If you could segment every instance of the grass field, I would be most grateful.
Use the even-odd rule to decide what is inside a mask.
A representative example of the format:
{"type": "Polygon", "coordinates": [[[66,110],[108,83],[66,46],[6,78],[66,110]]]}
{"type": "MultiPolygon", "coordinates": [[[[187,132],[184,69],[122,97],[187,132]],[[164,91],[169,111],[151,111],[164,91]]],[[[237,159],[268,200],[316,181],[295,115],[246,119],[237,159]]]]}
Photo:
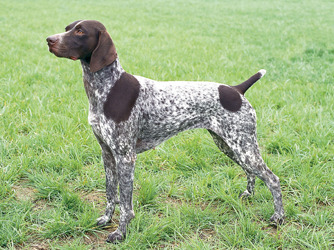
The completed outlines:
{"type": "Polygon", "coordinates": [[[334,2],[329,0],[227,1],[223,0],[119,1],[50,1],[0,0],[0,238],[0,248],[9,249],[240,249],[330,249],[334,247],[334,41],[334,2]],[[274,210],[272,196],[263,182],[257,179],[255,195],[246,201],[239,200],[238,195],[246,189],[246,177],[242,169],[230,160],[217,149],[206,130],[187,131],[167,141],[157,148],[139,155],[136,166],[134,200],[136,218],[130,223],[128,236],[122,244],[112,245],[105,243],[106,236],[117,227],[119,209],[111,227],[102,230],[96,227],[95,221],[105,210],[105,181],[100,149],[88,124],[88,102],[84,90],[80,63],[58,58],[49,53],[45,40],[47,36],[64,31],[65,26],[78,19],[96,19],[105,24],[115,43],[123,68],[129,73],[159,80],[204,80],[236,85],[264,67],[268,73],[247,92],[246,96],[257,112],[258,138],[264,160],[281,181],[286,217],[285,223],[277,228],[268,222],[274,210]]]}

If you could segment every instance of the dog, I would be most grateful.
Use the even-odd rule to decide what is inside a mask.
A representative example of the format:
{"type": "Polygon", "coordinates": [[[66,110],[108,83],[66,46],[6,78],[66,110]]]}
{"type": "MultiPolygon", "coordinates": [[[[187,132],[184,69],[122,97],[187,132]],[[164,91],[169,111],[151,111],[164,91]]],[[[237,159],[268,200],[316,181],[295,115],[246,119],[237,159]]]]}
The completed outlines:
{"type": "Polygon", "coordinates": [[[247,189],[239,196],[246,197],[253,194],[256,176],[266,184],[273,196],[275,211],[270,220],[277,224],[284,221],[284,213],[279,178],[268,168],[261,157],[256,134],[256,113],[244,96],[245,92],[250,87],[265,74],[265,70],[261,70],[240,85],[232,86],[211,82],[177,81],[160,82],[126,73],[120,64],[114,43],[104,25],[97,21],[91,20],[79,20],[69,24],[64,32],[46,38],[50,52],[57,56],[74,60],[80,60],[82,66],[84,87],[89,101],[89,111],[88,120],[101,148],[106,177],[106,187],[107,205],[104,215],[97,219],[97,225],[103,226],[110,222],[119,199],[120,213],[119,227],[107,237],[107,242],[115,243],[125,239],[127,225],[135,216],[132,199],[133,193],[134,170],[137,154],[151,149],[180,132],[191,129],[204,128],[208,130],[219,149],[235,162],[242,167],[247,176],[247,189]],[[117,190],[119,185],[119,198],[117,190]]]}

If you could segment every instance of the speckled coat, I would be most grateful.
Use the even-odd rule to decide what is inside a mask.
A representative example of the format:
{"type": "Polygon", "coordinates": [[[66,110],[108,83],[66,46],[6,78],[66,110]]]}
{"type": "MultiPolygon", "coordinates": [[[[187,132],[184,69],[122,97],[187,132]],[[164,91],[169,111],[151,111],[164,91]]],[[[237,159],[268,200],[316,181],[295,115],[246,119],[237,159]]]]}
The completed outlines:
{"type": "Polygon", "coordinates": [[[80,59],[82,64],[84,85],[89,101],[89,111],[88,120],[101,147],[106,175],[107,208],[104,215],[98,219],[98,225],[102,226],[110,222],[116,205],[119,201],[120,211],[120,217],[119,228],[108,236],[107,241],[112,242],[120,241],[125,238],[127,225],[134,216],[132,200],[135,163],[137,154],[153,148],[178,133],[189,129],[204,128],[208,130],[219,149],[241,166],[247,175],[247,188],[240,196],[247,197],[253,193],[256,175],[269,187],[274,199],[275,212],[271,219],[274,223],[282,223],[284,216],[279,178],[269,170],[261,157],[256,137],[256,113],[244,96],[245,91],[264,75],[266,71],[262,70],[240,85],[232,87],[227,85],[211,82],[192,82],[188,81],[160,82],[138,76],[130,75],[124,71],[117,56],[112,40],[105,30],[103,25],[95,21],[77,21],[68,26],[65,33],[59,34],[48,38],[49,48],[56,56],[80,59]],[[70,39],[74,39],[79,30],[88,33],[98,29],[99,35],[88,57],[76,56],[59,52],[61,47],[69,47],[70,39]],[[101,46],[101,39],[108,41],[107,48],[103,48],[107,62],[99,66],[95,65],[97,51],[101,46]],[[102,33],[108,37],[101,38],[102,33]],[[119,199],[117,192],[119,185],[119,199]],[[109,58],[113,58],[110,63],[109,58]]]}

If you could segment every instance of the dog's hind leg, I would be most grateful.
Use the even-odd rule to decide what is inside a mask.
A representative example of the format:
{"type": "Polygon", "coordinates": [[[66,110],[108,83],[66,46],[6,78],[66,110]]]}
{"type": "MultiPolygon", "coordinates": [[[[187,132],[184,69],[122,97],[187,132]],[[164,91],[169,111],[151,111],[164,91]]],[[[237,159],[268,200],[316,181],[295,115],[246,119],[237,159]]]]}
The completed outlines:
{"type": "Polygon", "coordinates": [[[255,176],[256,176],[266,183],[273,196],[274,202],[275,212],[271,218],[271,220],[277,224],[283,222],[284,218],[284,212],[282,200],[282,197],[279,179],[266,165],[261,157],[258,145],[256,138],[255,132],[251,134],[242,133],[238,132],[238,140],[233,140],[229,138],[227,134],[221,133],[222,136],[220,136],[215,132],[209,130],[210,133],[219,149],[238,164],[242,167],[247,175],[247,180],[248,182],[246,191],[241,194],[241,196],[247,196],[251,195],[254,191],[255,181],[255,176]]]}
{"type": "MultiPolygon", "coordinates": [[[[208,130],[212,137],[215,143],[220,150],[235,162],[239,165],[241,165],[241,163],[238,158],[231,149],[226,143],[223,139],[214,132],[212,130],[208,130]]],[[[255,175],[245,169],[244,170],[247,176],[247,189],[242,193],[241,193],[239,197],[247,197],[253,194],[254,193],[255,181],[255,175]]]]}
{"type": "Polygon", "coordinates": [[[251,173],[249,173],[249,172],[245,170],[245,172],[247,176],[247,187],[245,191],[239,195],[239,198],[246,198],[254,194],[255,182],[255,176],[256,178],[255,174],[251,173]]]}

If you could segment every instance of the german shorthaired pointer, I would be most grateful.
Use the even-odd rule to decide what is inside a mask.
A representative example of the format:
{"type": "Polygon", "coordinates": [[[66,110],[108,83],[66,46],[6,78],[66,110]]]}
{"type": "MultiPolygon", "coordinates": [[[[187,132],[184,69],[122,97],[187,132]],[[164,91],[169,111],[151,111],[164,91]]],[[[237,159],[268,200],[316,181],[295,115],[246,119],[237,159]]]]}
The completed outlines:
{"type": "Polygon", "coordinates": [[[89,113],[88,120],[101,147],[106,177],[106,185],[107,207],[104,215],[97,219],[97,224],[103,226],[111,221],[118,198],[117,189],[119,185],[120,220],[118,229],[109,235],[107,241],[115,243],[125,238],[127,225],[134,216],[132,197],[136,154],[152,149],[164,141],[182,131],[197,128],[204,128],[208,130],[219,149],[243,168],[247,176],[247,188],[240,197],[247,197],[253,193],[256,176],[266,183],[273,196],[275,211],[270,220],[276,223],[283,223],[284,213],[279,178],[268,169],[260,154],[256,136],[256,113],[244,96],[245,91],[265,74],[265,70],[261,70],[243,83],[234,87],[212,82],[192,82],[188,81],[160,82],[126,73],[121,66],[114,44],[104,25],[99,22],[90,20],[79,20],[68,25],[65,32],[48,37],[47,41],[50,51],[58,57],[63,57],[75,60],[80,59],[83,70],[83,82],[89,101],[89,113]]]}

